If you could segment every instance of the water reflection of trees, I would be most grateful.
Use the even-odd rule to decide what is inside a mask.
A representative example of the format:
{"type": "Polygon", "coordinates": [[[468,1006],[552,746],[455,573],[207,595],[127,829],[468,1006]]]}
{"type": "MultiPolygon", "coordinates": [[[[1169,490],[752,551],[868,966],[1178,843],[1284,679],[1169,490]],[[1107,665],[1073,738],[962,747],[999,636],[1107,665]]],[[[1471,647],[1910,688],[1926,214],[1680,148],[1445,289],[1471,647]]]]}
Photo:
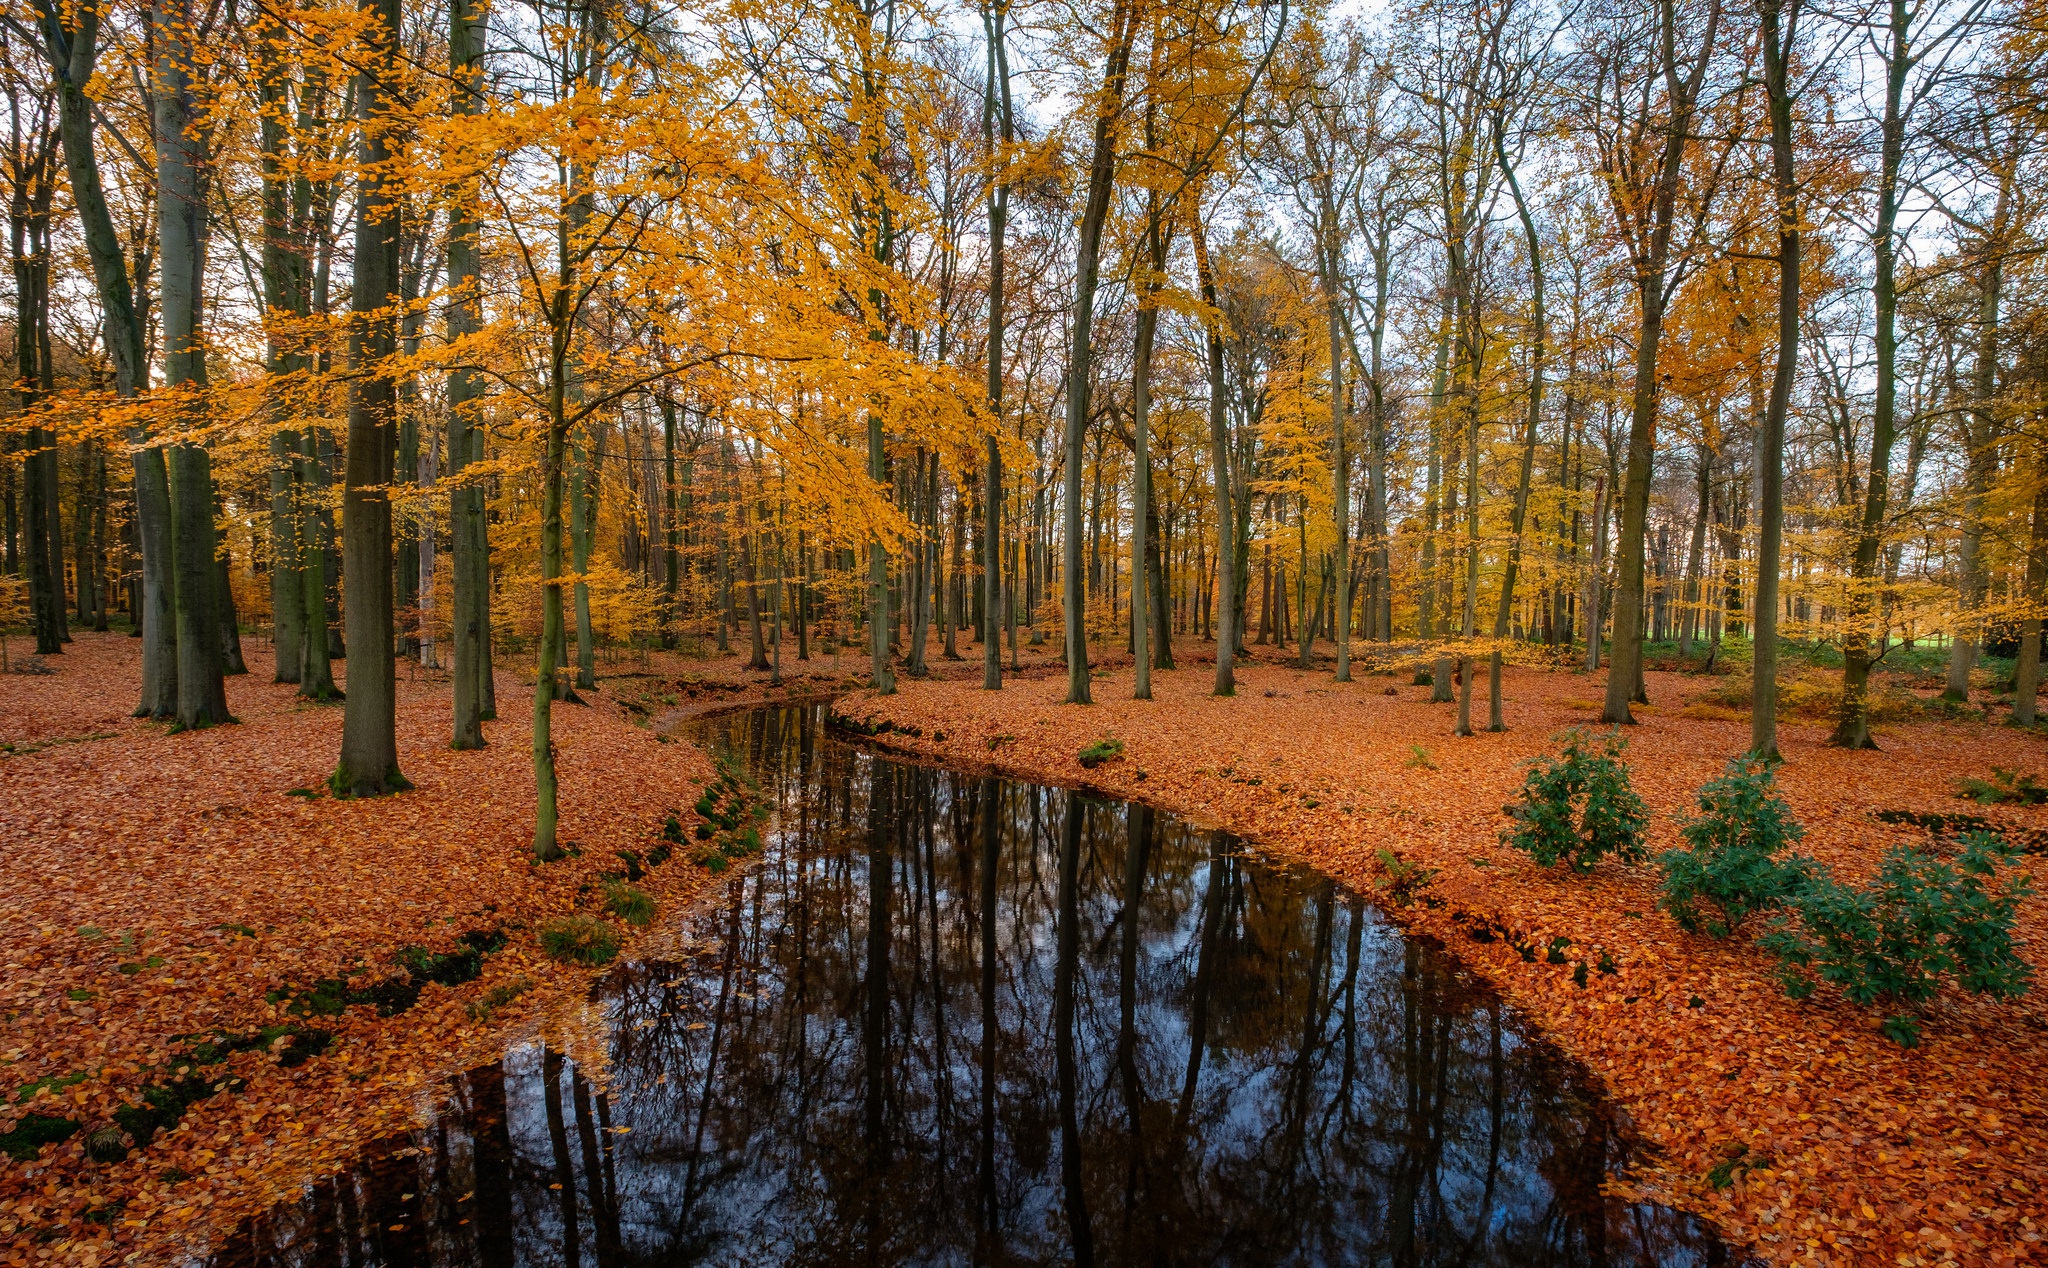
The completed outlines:
{"type": "Polygon", "coordinates": [[[1367,905],[1323,879],[1249,861],[1227,836],[1057,791],[888,763],[821,739],[815,710],[736,716],[722,736],[776,796],[768,857],[728,886],[686,960],[623,967],[606,988],[614,1035],[612,1084],[599,1093],[557,1052],[527,1048],[458,1082],[450,1107],[407,1148],[258,1221],[224,1259],[332,1265],[383,1262],[599,1265],[710,1261],[730,1263],[1709,1263],[1717,1255],[1681,1216],[1606,1200],[1597,1189],[1619,1152],[1577,1075],[1537,1047],[1442,950],[1400,937],[1367,905]]]}

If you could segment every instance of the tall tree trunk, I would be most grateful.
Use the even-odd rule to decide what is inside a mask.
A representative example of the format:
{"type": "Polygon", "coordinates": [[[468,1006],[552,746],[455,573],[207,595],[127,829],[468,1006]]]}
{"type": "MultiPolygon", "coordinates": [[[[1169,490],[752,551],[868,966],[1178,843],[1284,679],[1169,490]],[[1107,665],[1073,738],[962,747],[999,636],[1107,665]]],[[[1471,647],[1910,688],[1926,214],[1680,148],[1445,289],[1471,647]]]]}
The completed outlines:
{"type": "MultiPolygon", "coordinates": [[[[1638,284],[1640,324],[1635,363],[1625,477],[1621,489],[1620,555],[1614,604],[1612,649],[1602,722],[1612,724],[1633,724],[1630,702],[1641,695],[1645,596],[1645,533],[1655,454],[1656,415],[1659,401],[1658,354],[1669,295],[1667,285],[1671,240],[1695,105],[1715,45],[1721,11],[1719,0],[1712,0],[1691,74],[1681,77],[1676,46],[1678,37],[1676,9],[1667,3],[1660,12],[1658,35],[1663,76],[1668,86],[1668,111],[1654,185],[1648,239],[1632,252],[1638,284]]],[[[1617,206],[1627,205],[1628,199],[1618,188],[1613,192],[1617,206]]]]}
{"type": "MultiPolygon", "coordinates": [[[[156,54],[154,95],[164,380],[184,425],[194,425],[203,411],[206,380],[202,313],[208,201],[206,136],[200,124],[191,79],[194,51],[190,15],[182,0],[161,0],[151,12],[156,54]]],[[[178,679],[176,723],[182,730],[231,721],[224,692],[214,516],[215,506],[209,455],[203,444],[179,439],[170,445],[168,468],[171,489],[178,679]]]]}
{"type": "Polygon", "coordinates": [[[1513,198],[1524,232],[1531,272],[1531,329],[1529,398],[1516,491],[1511,512],[1510,542],[1493,629],[1495,644],[1489,663],[1489,731],[1506,731],[1503,714],[1501,643],[1507,638],[1521,555],[1545,385],[1545,363],[1548,350],[1544,274],[1540,236],[1505,146],[1504,129],[1497,118],[1493,133],[1497,161],[1513,198]]]}
{"type": "Polygon", "coordinates": [[[1753,639],[1751,754],[1769,761],[1777,757],[1776,726],[1777,603],[1782,545],[1785,428],[1799,344],[1801,245],[1794,164],[1788,63],[1795,43],[1799,0],[1760,0],[1758,6],[1772,136],[1771,149],[1779,244],[1778,348],[1771,389],[1755,455],[1759,470],[1759,540],[1756,626],[1753,639]]]}
{"type": "Polygon", "coordinates": [[[2013,681],[2014,702],[2010,721],[2016,726],[2031,727],[2036,724],[2044,622],[2042,613],[2048,606],[2048,463],[2037,442],[2033,466],[2034,490],[2022,598],[2030,610],[2019,624],[2019,645],[2013,681]]]}
{"type": "MultiPolygon", "coordinates": [[[[76,208],[100,306],[102,340],[113,369],[116,396],[127,400],[147,385],[145,338],[126,255],[113,222],[94,147],[98,125],[88,92],[100,50],[100,6],[59,7],[51,0],[38,0],[35,7],[55,81],[59,131],[72,203],[76,208]]],[[[178,693],[170,493],[167,467],[162,448],[146,444],[146,432],[140,425],[129,428],[136,512],[135,539],[141,562],[139,618],[143,640],[141,685],[135,717],[175,718],[178,693]]]]}
{"type": "MultiPolygon", "coordinates": [[[[1909,45],[1910,21],[1906,0],[1893,0],[1889,7],[1890,46],[1886,56],[1886,96],[1881,128],[1876,221],[1873,230],[1876,376],[1872,444],[1863,508],[1858,519],[1843,632],[1844,678],[1837,725],[1829,742],[1850,749],[1876,748],[1868,722],[1868,679],[1876,658],[1872,628],[1881,605],[1878,578],[1883,528],[1888,512],[1890,459],[1897,432],[1896,225],[1905,142],[1905,86],[1912,59],[1909,45]]],[[[1779,53],[1767,69],[1783,79],[1783,55],[1779,53]]]]}
{"type": "Polygon", "coordinates": [[[1148,606],[1151,598],[1148,547],[1152,542],[1152,473],[1150,457],[1150,417],[1152,360],[1158,313],[1155,298],[1164,269],[1165,246],[1161,230],[1161,210],[1157,190],[1148,191],[1145,236],[1149,269],[1142,285],[1133,350],[1133,454],[1135,485],[1133,505],[1135,526],[1132,548],[1131,620],[1135,699],[1151,700],[1152,636],[1148,606]]]}
{"type": "MultiPolygon", "coordinates": [[[[1003,608],[1001,553],[1002,531],[1003,473],[998,439],[1003,420],[1006,230],[1010,185],[1006,180],[996,182],[987,200],[990,262],[988,310],[987,397],[991,416],[986,446],[984,502],[987,560],[984,577],[984,605],[992,623],[1003,608]]],[[[987,85],[984,97],[984,139],[994,151],[999,116],[1001,141],[1008,148],[1015,135],[1005,28],[1007,4],[993,4],[983,9],[989,42],[987,85]]],[[[1000,641],[992,627],[983,642],[983,689],[999,690],[1002,685],[1000,641]]],[[[948,629],[948,653],[953,650],[948,629]]]]}
{"type": "Polygon", "coordinates": [[[1220,696],[1235,695],[1234,654],[1242,635],[1236,624],[1240,610],[1233,599],[1239,587],[1227,412],[1222,315],[1200,215],[1199,197],[1189,197],[1189,227],[1196,260],[1199,290],[1207,311],[1203,321],[1207,354],[1209,427],[1216,516],[1216,579],[1212,597],[1215,607],[1216,674],[1213,694],[1220,696]]]}
{"type": "Polygon", "coordinates": [[[409,787],[399,769],[395,731],[395,677],[392,508],[388,491],[394,442],[396,386],[388,366],[395,350],[399,284],[399,208],[384,171],[392,158],[388,134],[400,109],[378,73],[395,59],[401,19],[398,0],[359,0],[359,11],[368,21],[372,59],[356,76],[356,109],[361,123],[349,358],[355,376],[350,384],[343,512],[343,562],[347,581],[344,613],[349,673],[340,759],[332,783],[344,795],[379,795],[409,787]]]}
{"type": "Polygon", "coordinates": [[[1128,62],[1139,7],[1128,0],[1115,0],[1109,27],[1109,40],[1100,92],[1092,101],[1095,116],[1086,200],[1079,224],[1069,363],[1066,383],[1064,544],[1064,608],[1068,681],[1067,703],[1091,704],[1082,565],[1081,480],[1092,383],[1092,330],[1103,231],[1108,217],[1116,164],[1116,122],[1122,108],[1128,62]]]}
{"type": "MultiPolygon", "coordinates": [[[[477,419],[484,394],[483,378],[473,369],[459,364],[448,373],[446,430],[452,589],[451,630],[453,691],[450,746],[463,751],[485,746],[481,722],[495,716],[489,633],[489,546],[484,487],[465,470],[484,457],[484,432],[477,419]]],[[[446,316],[447,338],[454,343],[481,330],[478,179],[466,172],[450,200],[446,270],[452,293],[446,316]]],[[[473,116],[484,112],[485,15],[476,0],[451,0],[449,13],[450,109],[456,115],[473,116]]]]}
{"type": "Polygon", "coordinates": [[[38,655],[60,654],[66,640],[57,433],[35,423],[42,402],[54,385],[49,349],[50,214],[54,190],[50,133],[28,135],[25,147],[20,126],[24,112],[17,89],[10,85],[9,94],[16,129],[9,157],[11,250],[16,302],[16,381],[20,414],[29,421],[23,439],[21,510],[31,626],[38,655]]]}
{"type": "Polygon", "coordinates": [[[1336,535],[1334,571],[1336,590],[1334,638],[1336,658],[1334,681],[1352,682],[1350,641],[1351,571],[1349,462],[1344,423],[1344,353],[1342,297],[1340,279],[1341,262],[1337,211],[1332,201],[1329,181],[1333,174],[1322,181],[1322,241],[1323,281],[1327,310],[1332,440],[1333,518],[1336,535]]]}

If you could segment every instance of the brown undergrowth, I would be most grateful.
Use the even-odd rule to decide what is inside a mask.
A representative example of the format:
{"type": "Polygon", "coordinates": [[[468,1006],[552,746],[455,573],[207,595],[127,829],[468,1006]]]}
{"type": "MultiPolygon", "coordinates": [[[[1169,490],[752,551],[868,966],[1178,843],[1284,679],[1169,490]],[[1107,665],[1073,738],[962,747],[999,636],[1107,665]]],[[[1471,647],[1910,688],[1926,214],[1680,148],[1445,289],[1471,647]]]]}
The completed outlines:
{"type": "MultiPolygon", "coordinates": [[[[1065,678],[1017,682],[997,695],[963,683],[906,683],[897,697],[853,696],[838,707],[890,746],[943,760],[1139,798],[1301,859],[1382,900],[1406,927],[1447,941],[1566,1049],[1598,1074],[1650,1150],[1629,1183],[1645,1194],[1709,1216],[1773,1263],[1887,1264],[2040,1262],[2048,1188],[2048,980],[2013,1004],[1945,993],[1917,1050],[1903,1050],[1879,1032],[1880,1016],[1824,991],[1804,1003],[1787,999],[1769,960],[1743,938],[1720,942],[1684,933],[1656,907],[1655,869],[1602,864],[1589,879],[1541,869],[1499,841],[1525,760],[1545,750],[1555,731],[1594,721],[1599,677],[1515,669],[1506,678],[1508,733],[1453,738],[1453,711],[1402,674],[1334,684],[1329,673],[1243,665],[1236,698],[1215,699],[1208,665],[1154,674],[1154,701],[1131,701],[1128,670],[1097,678],[1092,708],[1063,705],[1065,678]],[[1079,752],[1102,739],[1122,741],[1122,754],[1084,771],[1079,752]]],[[[1956,781],[2001,767],[2048,772],[2044,738],[1982,723],[1896,722],[1880,728],[1878,753],[1827,748],[1824,725],[1781,723],[1782,790],[1809,832],[1800,847],[1846,877],[1865,877],[1888,845],[1928,838],[1878,812],[1979,813],[2038,842],[2048,811],[1959,803],[1956,781]]],[[[1636,787],[1653,810],[1652,851],[1672,847],[1697,790],[1748,744],[1748,723],[1681,713],[1698,680],[1654,672],[1627,751],[1636,787]]],[[[2038,893],[2022,905],[2015,934],[2036,972],[2048,969],[2048,902],[2038,893]]]]}

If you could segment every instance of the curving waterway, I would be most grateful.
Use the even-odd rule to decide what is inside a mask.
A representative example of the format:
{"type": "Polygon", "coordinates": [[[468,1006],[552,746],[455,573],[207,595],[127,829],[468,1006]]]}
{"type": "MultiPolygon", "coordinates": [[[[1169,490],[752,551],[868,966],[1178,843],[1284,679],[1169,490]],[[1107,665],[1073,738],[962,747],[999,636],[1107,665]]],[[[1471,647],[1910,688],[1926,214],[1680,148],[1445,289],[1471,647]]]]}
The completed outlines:
{"type": "Polygon", "coordinates": [[[601,1089],[561,1054],[534,1042],[458,1079],[438,1118],[236,1232],[213,1265],[529,1265],[598,1268],[671,1264],[1716,1265],[1740,1259],[1686,1214],[1602,1195],[1601,1184],[1629,1161],[1591,1084],[1440,946],[1406,937],[1366,900],[1315,873],[1250,856],[1235,838],[1128,803],[889,760],[827,735],[822,705],[753,710],[701,723],[705,739],[738,755],[774,802],[765,856],[687,923],[678,960],[624,964],[597,988],[610,1027],[611,1073],[601,1089]]]}

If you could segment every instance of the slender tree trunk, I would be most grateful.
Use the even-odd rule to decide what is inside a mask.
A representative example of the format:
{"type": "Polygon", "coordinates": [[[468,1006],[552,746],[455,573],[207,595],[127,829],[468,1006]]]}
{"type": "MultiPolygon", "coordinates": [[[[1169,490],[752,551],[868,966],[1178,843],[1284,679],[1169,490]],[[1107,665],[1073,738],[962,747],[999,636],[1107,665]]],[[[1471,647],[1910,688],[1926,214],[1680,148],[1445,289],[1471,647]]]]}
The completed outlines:
{"type": "Polygon", "coordinates": [[[1152,360],[1158,312],[1154,299],[1164,268],[1164,246],[1157,190],[1148,192],[1145,234],[1149,271],[1143,283],[1133,348],[1133,413],[1134,511],[1135,531],[1132,544],[1131,626],[1134,669],[1134,698],[1151,700],[1152,634],[1148,605],[1151,598],[1148,547],[1153,542],[1151,518],[1152,474],[1150,455],[1150,420],[1152,360]]]}
{"type": "Polygon", "coordinates": [[[1337,214],[1326,177],[1322,186],[1322,250],[1327,316],[1332,439],[1333,503],[1332,515],[1336,534],[1334,569],[1336,596],[1333,636],[1336,658],[1334,681],[1352,682],[1350,641],[1351,573],[1349,455],[1346,446],[1344,410],[1344,341],[1337,214]]]}
{"type": "Polygon", "coordinates": [[[2044,622],[2042,612],[2048,605],[2048,461],[2037,448],[2033,465],[2034,491],[2022,599],[2031,609],[2019,624],[2019,645],[2013,683],[2014,701],[2010,722],[2017,726],[2031,727],[2036,725],[2044,622]]]}
{"type": "Polygon", "coordinates": [[[1238,610],[1232,599],[1238,588],[1235,533],[1227,409],[1222,318],[1197,198],[1189,198],[1190,229],[1202,299],[1209,310],[1204,319],[1208,372],[1210,445],[1216,513],[1216,578],[1212,596],[1215,607],[1216,674],[1213,695],[1234,696],[1234,652],[1241,636],[1236,624],[1238,610]]]}
{"type": "Polygon", "coordinates": [[[1511,513],[1510,542],[1493,629],[1495,644],[1489,659],[1489,731],[1506,731],[1503,714],[1501,644],[1507,637],[1520,562],[1544,392],[1545,361],[1547,354],[1547,314],[1545,306],[1545,284],[1540,237],[1505,146],[1504,130],[1497,119],[1493,132],[1497,161],[1511,192],[1524,233],[1530,263],[1532,313],[1529,398],[1516,491],[1511,513]]]}
{"type": "MultiPolygon", "coordinates": [[[[1881,605],[1878,567],[1882,551],[1882,529],[1888,514],[1890,459],[1897,432],[1896,225],[1905,142],[1904,92],[1911,61],[1908,10],[1904,0],[1895,0],[1889,5],[1891,46],[1886,57],[1886,98],[1881,130],[1877,217],[1872,236],[1875,264],[1872,292],[1876,313],[1876,374],[1872,445],[1863,508],[1858,520],[1843,633],[1844,676],[1842,701],[1831,743],[1853,749],[1875,748],[1868,723],[1868,679],[1876,659],[1872,627],[1881,605]]],[[[1783,54],[1776,54],[1769,70],[1783,77],[1783,54]]]]}
{"type": "Polygon", "coordinates": [[[1082,521],[1081,484],[1092,380],[1094,306],[1099,280],[1101,240],[1110,208],[1116,161],[1116,122],[1123,104],[1127,64],[1135,32],[1138,7],[1127,0],[1116,0],[1110,19],[1108,47],[1100,93],[1092,102],[1095,114],[1086,200],[1079,225],[1069,364],[1066,387],[1064,544],[1064,606],[1068,680],[1067,704],[1091,704],[1082,565],[1082,521]]]}
{"type": "MultiPolygon", "coordinates": [[[[446,440],[448,473],[452,595],[451,628],[453,692],[451,747],[469,751],[486,745],[481,723],[488,713],[490,664],[488,651],[489,585],[488,531],[483,486],[465,470],[483,457],[483,431],[477,420],[485,388],[477,371],[459,364],[448,373],[446,440]]],[[[454,344],[482,328],[478,208],[479,182],[466,173],[450,199],[446,270],[452,293],[446,316],[447,338],[454,344]]],[[[449,0],[450,112],[471,117],[482,112],[485,20],[476,0],[449,0]]]]}

